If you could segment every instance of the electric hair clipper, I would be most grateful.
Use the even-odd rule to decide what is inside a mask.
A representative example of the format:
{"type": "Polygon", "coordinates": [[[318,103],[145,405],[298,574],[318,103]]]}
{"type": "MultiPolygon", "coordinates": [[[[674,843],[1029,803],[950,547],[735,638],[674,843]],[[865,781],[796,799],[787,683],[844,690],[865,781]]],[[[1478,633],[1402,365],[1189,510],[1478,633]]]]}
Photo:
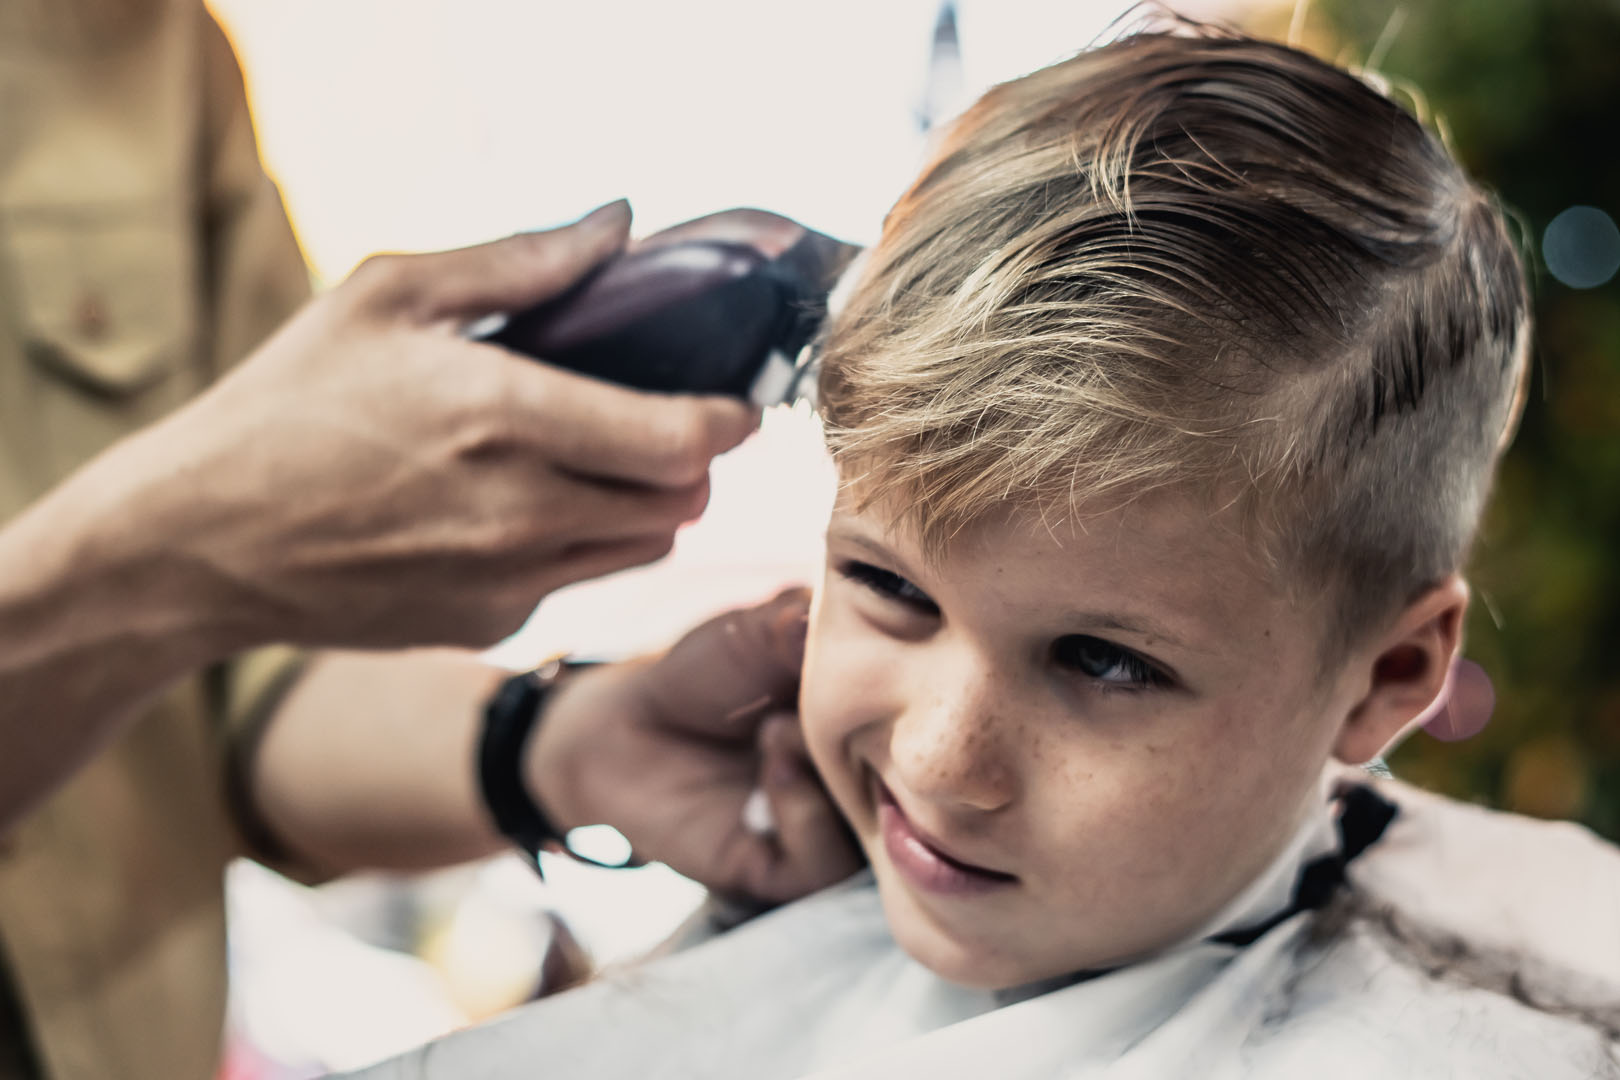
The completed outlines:
{"type": "Polygon", "coordinates": [[[859,250],[777,214],[752,209],[732,209],[702,217],[649,236],[602,265],[566,294],[507,317],[500,327],[475,336],[548,363],[645,391],[734,394],[763,406],[813,396],[809,347],[826,314],[829,290],[859,250]]]}

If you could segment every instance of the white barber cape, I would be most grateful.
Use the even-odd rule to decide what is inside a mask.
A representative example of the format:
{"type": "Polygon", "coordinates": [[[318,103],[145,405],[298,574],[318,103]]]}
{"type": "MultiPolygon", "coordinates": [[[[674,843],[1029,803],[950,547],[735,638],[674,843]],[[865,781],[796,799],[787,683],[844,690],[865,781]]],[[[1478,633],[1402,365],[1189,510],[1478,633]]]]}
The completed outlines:
{"type": "MultiPolygon", "coordinates": [[[[1362,919],[1320,945],[1310,942],[1313,912],[1290,914],[1241,947],[1208,939],[1232,927],[1252,927],[1285,910],[1302,865],[1336,843],[1327,812],[1303,825],[1288,851],[1198,939],[1102,975],[999,994],[956,987],[911,960],[891,939],[869,874],[768,914],[703,944],[541,1001],[355,1075],[366,1080],[553,1080],[563,1078],[854,1080],[1089,1077],[1126,1078],[1583,1078],[1620,1075],[1620,1046],[1596,1026],[1519,1003],[1513,996],[1450,977],[1431,977],[1409,951],[1362,919]]],[[[1380,839],[1348,865],[1351,887],[1480,949],[1525,958],[1514,970],[1531,983],[1620,1016],[1620,852],[1575,826],[1537,822],[1440,799],[1391,780],[1372,784],[1399,812],[1380,839]]]]}

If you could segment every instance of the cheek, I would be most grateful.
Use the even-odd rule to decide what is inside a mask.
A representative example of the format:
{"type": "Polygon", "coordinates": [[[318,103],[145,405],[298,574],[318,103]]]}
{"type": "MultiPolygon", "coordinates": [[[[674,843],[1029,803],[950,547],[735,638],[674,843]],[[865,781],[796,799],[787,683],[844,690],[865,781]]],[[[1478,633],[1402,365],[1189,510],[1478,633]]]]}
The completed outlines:
{"type": "Polygon", "coordinates": [[[801,721],[812,759],[835,794],[848,783],[854,783],[851,756],[854,743],[882,722],[895,692],[894,667],[884,659],[889,652],[888,643],[853,612],[847,602],[823,589],[812,608],[799,701],[801,721]]]}
{"type": "Polygon", "coordinates": [[[1269,823],[1287,815],[1302,796],[1317,784],[1331,745],[1331,731],[1323,716],[1324,702],[1318,701],[1308,685],[1261,679],[1241,693],[1227,698],[1203,726],[1196,766],[1211,801],[1226,804],[1235,818],[1254,817],[1254,828],[1264,834],[1269,823]]]}
{"type": "MultiPolygon", "coordinates": [[[[1192,882],[1219,890],[1249,873],[1291,834],[1301,801],[1314,789],[1324,758],[1314,730],[1281,702],[1258,695],[1178,710],[1172,722],[1162,716],[1138,733],[1123,732],[1111,738],[1082,725],[1061,730],[1048,739],[1036,766],[1044,773],[1038,819],[1054,823],[1051,849],[1072,855],[1068,866],[1109,867],[1115,886],[1129,893],[1153,895],[1165,881],[1192,882]]],[[[1088,870],[1075,887],[1102,888],[1088,870]]]]}
{"type": "Polygon", "coordinates": [[[1252,705],[1232,701],[1203,710],[1181,729],[1180,738],[1137,748],[1128,768],[1136,798],[1122,796],[1117,806],[1131,821],[1119,837],[1142,854],[1128,865],[1145,880],[1180,882],[1217,899],[1230,896],[1266,864],[1297,828],[1304,801],[1314,797],[1325,759],[1312,724],[1295,710],[1296,703],[1255,695],[1252,705]]]}

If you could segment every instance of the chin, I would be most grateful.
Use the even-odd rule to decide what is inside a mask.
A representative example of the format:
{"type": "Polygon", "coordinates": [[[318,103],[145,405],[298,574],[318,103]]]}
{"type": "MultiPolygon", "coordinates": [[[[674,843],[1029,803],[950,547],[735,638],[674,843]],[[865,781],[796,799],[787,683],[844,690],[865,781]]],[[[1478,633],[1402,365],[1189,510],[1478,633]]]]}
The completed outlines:
{"type": "Polygon", "coordinates": [[[989,991],[998,991],[1038,981],[1057,973],[1037,970],[1028,962],[975,949],[956,942],[941,940],[937,934],[926,932],[919,934],[904,933],[898,926],[894,931],[897,941],[913,959],[946,981],[965,988],[989,991]]]}
{"type": "MultiPolygon", "coordinates": [[[[1048,970],[1031,957],[1019,954],[1005,945],[986,939],[966,939],[950,933],[915,906],[915,901],[903,892],[880,885],[880,892],[889,928],[898,945],[913,959],[946,981],[971,989],[999,990],[1022,985],[1060,973],[1048,970]]],[[[1052,957],[1043,957],[1049,964],[1052,957]]]]}

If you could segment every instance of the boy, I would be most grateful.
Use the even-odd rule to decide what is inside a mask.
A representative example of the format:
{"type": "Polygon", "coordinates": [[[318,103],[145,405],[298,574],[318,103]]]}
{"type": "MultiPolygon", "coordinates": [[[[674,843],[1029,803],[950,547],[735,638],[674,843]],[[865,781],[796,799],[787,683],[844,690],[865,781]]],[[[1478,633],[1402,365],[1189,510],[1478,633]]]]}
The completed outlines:
{"type": "Polygon", "coordinates": [[[1528,346],[1527,289],[1499,212],[1412,118],[1356,79],[1295,50],[1187,26],[1126,39],[995,89],[965,115],[891,217],[824,340],[821,404],[843,487],[828,530],[828,572],[813,614],[799,710],[812,759],[870,859],[873,873],[627,976],[615,976],[433,1048],[408,1075],[681,1076],[1423,1076],[1620,1075],[1620,857],[1582,832],[1454,806],[1391,783],[1376,791],[1355,773],[1441,699],[1469,595],[1459,572],[1522,391],[1528,346]]]}

